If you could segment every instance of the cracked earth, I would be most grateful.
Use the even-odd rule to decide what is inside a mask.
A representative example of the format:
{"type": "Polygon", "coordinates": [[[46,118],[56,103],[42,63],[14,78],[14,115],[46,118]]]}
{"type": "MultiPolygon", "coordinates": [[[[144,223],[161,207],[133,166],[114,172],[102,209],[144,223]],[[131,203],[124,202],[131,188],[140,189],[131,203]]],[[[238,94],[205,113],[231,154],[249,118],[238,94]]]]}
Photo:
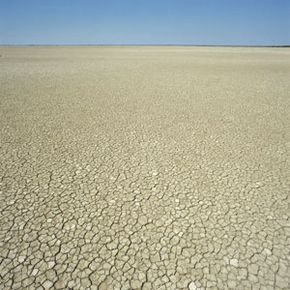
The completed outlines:
{"type": "Polygon", "coordinates": [[[290,49],[268,48],[134,47],[0,47],[0,196],[1,206],[0,289],[159,289],[290,289],[290,49]]]}

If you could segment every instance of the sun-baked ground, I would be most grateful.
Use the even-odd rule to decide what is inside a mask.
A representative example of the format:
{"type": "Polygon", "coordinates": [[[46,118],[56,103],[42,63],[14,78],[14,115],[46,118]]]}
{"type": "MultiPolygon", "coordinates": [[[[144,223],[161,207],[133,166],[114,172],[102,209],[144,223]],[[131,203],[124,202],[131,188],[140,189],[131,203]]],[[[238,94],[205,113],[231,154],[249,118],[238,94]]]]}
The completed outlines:
{"type": "Polygon", "coordinates": [[[0,47],[0,162],[1,232],[0,269],[1,289],[191,289],[290,289],[290,48],[216,48],[194,47],[0,47]]]}

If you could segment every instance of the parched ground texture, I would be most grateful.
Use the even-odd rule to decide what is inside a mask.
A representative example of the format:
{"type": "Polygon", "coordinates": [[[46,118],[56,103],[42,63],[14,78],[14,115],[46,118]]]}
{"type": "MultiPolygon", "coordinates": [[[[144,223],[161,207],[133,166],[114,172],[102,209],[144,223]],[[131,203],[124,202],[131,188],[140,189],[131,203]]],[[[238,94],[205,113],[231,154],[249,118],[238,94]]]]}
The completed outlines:
{"type": "Polygon", "coordinates": [[[1,208],[0,289],[174,289],[290,289],[290,49],[282,48],[136,47],[0,47],[0,196],[1,208]]]}

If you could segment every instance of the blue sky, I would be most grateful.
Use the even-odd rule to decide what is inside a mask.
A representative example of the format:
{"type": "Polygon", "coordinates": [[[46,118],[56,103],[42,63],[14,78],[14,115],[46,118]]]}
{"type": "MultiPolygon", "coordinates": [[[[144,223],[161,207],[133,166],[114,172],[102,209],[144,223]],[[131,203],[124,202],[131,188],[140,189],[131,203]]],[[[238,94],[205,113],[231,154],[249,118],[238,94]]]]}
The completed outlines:
{"type": "Polygon", "coordinates": [[[0,0],[0,44],[171,44],[246,45],[281,45],[290,44],[290,0],[94,0],[0,0]]]}

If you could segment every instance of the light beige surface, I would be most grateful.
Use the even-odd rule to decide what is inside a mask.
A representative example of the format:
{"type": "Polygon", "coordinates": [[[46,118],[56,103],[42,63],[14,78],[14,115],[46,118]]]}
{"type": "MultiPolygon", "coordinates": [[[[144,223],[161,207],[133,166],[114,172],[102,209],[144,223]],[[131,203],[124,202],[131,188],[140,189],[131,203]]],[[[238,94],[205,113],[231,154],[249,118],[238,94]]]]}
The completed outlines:
{"type": "Polygon", "coordinates": [[[149,289],[290,289],[290,49],[250,48],[149,47],[0,47],[0,148],[1,232],[1,289],[149,289]]]}

